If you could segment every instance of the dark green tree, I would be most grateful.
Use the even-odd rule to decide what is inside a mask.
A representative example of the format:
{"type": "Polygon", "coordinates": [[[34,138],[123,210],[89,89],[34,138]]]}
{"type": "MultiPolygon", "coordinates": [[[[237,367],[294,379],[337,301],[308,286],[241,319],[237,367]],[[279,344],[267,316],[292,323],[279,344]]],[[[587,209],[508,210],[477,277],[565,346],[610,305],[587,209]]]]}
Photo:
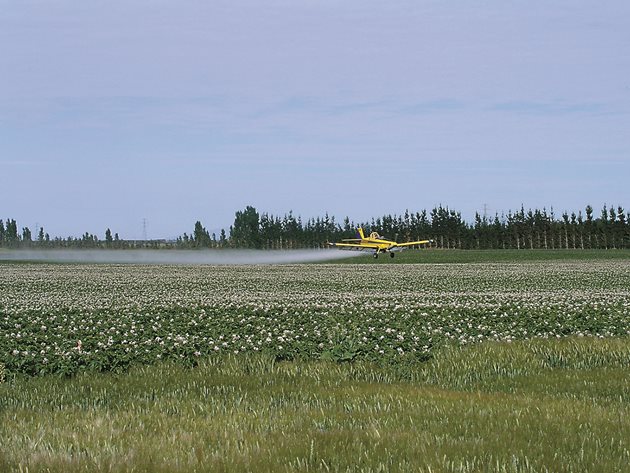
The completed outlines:
{"type": "Polygon", "coordinates": [[[586,215],[586,219],[584,223],[584,233],[586,236],[586,242],[588,249],[593,248],[593,245],[597,243],[593,241],[593,209],[591,205],[587,205],[585,209],[586,215]]]}
{"type": "Polygon", "coordinates": [[[230,238],[234,246],[245,248],[260,248],[261,244],[259,230],[260,217],[255,208],[251,206],[247,206],[243,211],[237,211],[235,217],[234,223],[230,233],[230,238]]]}
{"type": "Polygon", "coordinates": [[[8,219],[6,224],[5,235],[5,240],[8,246],[14,246],[18,244],[19,240],[18,232],[17,227],[18,229],[15,219],[8,219]]]}
{"type": "Polygon", "coordinates": [[[609,231],[607,206],[604,204],[598,223],[598,229],[601,236],[601,247],[607,249],[609,246],[609,238],[608,231],[609,231]]]}
{"type": "Polygon", "coordinates": [[[32,242],[32,235],[31,230],[27,227],[23,227],[22,232],[22,241],[24,245],[29,246],[32,242]]]}
{"type": "Polygon", "coordinates": [[[193,236],[194,244],[195,247],[209,247],[211,243],[210,235],[206,229],[199,220],[195,224],[193,236]]]}
{"type": "Polygon", "coordinates": [[[107,228],[105,232],[105,243],[106,247],[112,247],[113,245],[113,239],[112,234],[110,228],[107,228]]]}
{"type": "Polygon", "coordinates": [[[625,212],[622,206],[617,206],[617,213],[615,223],[615,228],[616,240],[618,243],[618,248],[625,248],[627,244],[629,235],[628,232],[628,224],[627,224],[625,212]]]}

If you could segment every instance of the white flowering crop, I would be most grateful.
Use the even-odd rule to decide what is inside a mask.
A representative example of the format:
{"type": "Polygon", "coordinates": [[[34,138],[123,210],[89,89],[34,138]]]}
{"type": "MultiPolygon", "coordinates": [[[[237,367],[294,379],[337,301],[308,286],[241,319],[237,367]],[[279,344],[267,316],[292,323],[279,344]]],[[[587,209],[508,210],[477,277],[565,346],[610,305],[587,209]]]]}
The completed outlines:
{"type": "Polygon", "coordinates": [[[630,335],[630,261],[546,262],[511,264],[374,265],[190,266],[4,264],[0,273],[0,360],[9,372],[70,374],[82,370],[116,370],[133,363],[150,363],[166,359],[189,363],[211,354],[261,352],[283,359],[313,359],[395,361],[402,358],[427,359],[435,348],[447,343],[466,344],[484,341],[575,336],[609,337],[630,335]]]}

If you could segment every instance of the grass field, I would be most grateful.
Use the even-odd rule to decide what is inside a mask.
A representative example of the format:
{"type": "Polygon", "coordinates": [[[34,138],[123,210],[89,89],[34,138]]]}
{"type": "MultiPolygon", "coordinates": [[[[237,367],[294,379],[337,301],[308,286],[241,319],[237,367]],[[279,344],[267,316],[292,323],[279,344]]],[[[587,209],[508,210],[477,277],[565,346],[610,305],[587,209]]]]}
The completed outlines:
{"type": "Polygon", "coordinates": [[[513,252],[409,252],[398,256],[453,258],[458,262],[436,261],[427,264],[363,265],[296,265],[239,267],[28,264],[0,264],[0,363],[6,364],[6,381],[0,385],[0,471],[236,471],[614,472],[627,470],[630,453],[630,260],[624,252],[586,252],[576,259],[565,252],[509,256],[513,252]]]}
{"type": "Polygon", "coordinates": [[[0,387],[0,469],[8,471],[134,471],[139,472],[184,471],[289,471],[560,472],[622,472],[630,462],[630,343],[626,340],[568,340],[495,343],[445,350],[428,363],[413,367],[413,380],[402,381],[396,370],[362,363],[302,362],[276,362],[267,356],[228,356],[205,360],[193,369],[171,364],[135,368],[124,374],[83,374],[69,380],[50,377],[27,379],[0,387]]]}

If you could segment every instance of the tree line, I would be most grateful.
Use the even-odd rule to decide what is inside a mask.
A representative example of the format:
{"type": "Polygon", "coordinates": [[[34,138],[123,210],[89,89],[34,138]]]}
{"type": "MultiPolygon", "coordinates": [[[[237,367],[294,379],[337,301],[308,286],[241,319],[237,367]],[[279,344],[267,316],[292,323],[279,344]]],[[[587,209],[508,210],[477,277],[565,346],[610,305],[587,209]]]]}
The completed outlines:
{"type": "Polygon", "coordinates": [[[6,221],[0,220],[0,247],[9,248],[128,248],[133,246],[133,242],[122,240],[116,232],[114,236],[108,227],[104,233],[104,239],[100,239],[97,235],[86,232],[80,237],[69,236],[65,238],[61,237],[57,237],[51,238],[49,233],[45,232],[44,227],[39,227],[35,239],[29,227],[25,226],[18,230],[18,226],[15,219],[6,219],[6,221]]]}
{"type": "Polygon", "coordinates": [[[191,233],[185,233],[174,241],[157,240],[143,241],[122,239],[108,228],[103,239],[87,232],[80,237],[50,238],[43,228],[39,228],[35,239],[27,226],[19,230],[15,219],[0,220],[0,246],[12,248],[34,247],[39,248],[232,248],[277,249],[320,248],[331,242],[355,237],[357,227],[363,227],[366,233],[374,231],[400,242],[428,239],[434,240],[432,247],[448,249],[617,249],[630,248],[630,212],[626,212],[622,206],[603,206],[597,215],[589,204],[582,210],[556,215],[553,209],[524,209],[490,217],[476,213],[472,223],[462,219],[461,213],[446,206],[440,205],[429,211],[411,212],[407,210],[401,215],[385,215],[366,222],[353,222],[346,216],[341,223],[328,214],[304,221],[290,212],[282,216],[258,212],[252,205],[236,212],[234,222],[229,229],[210,234],[200,221],[196,222],[191,233]]]}

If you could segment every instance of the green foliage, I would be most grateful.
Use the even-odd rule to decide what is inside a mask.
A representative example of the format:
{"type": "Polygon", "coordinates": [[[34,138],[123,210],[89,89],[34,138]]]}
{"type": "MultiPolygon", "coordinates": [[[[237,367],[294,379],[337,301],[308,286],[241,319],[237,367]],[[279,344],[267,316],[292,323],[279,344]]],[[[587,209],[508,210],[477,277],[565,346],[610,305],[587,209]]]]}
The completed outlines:
{"type": "Polygon", "coordinates": [[[236,212],[236,214],[230,237],[234,245],[235,246],[243,248],[260,248],[260,237],[259,233],[260,229],[260,220],[259,215],[255,208],[251,206],[247,206],[245,210],[236,212]]]}
{"type": "Polygon", "coordinates": [[[211,239],[208,231],[202,225],[200,221],[195,222],[194,234],[193,232],[194,246],[197,247],[211,247],[211,239]]]}
{"type": "Polygon", "coordinates": [[[0,383],[3,383],[5,379],[5,367],[3,363],[0,363],[0,383]]]}
{"type": "Polygon", "coordinates": [[[105,234],[105,242],[107,247],[112,247],[113,245],[113,239],[111,231],[109,228],[107,228],[105,234]]]}
{"type": "Polygon", "coordinates": [[[0,359],[10,373],[71,375],[87,371],[123,371],[132,365],[171,360],[191,367],[202,359],[227,353],[238,354],[263,353],[277,360],[331,360],[345,363],[359,361],[399,366],[402,371],[433,356],[443,345],[472,345],[480,342],[559,338],[573,336],[589,338],[630,335],[630,319],[628,315],[630,276],[627,259],[616,260],[548,261],[497,264],[373,265],[368,272],[363,265],[299,265],[224,267],[69,265],[1,265],[0,277],[0,359]]]}

